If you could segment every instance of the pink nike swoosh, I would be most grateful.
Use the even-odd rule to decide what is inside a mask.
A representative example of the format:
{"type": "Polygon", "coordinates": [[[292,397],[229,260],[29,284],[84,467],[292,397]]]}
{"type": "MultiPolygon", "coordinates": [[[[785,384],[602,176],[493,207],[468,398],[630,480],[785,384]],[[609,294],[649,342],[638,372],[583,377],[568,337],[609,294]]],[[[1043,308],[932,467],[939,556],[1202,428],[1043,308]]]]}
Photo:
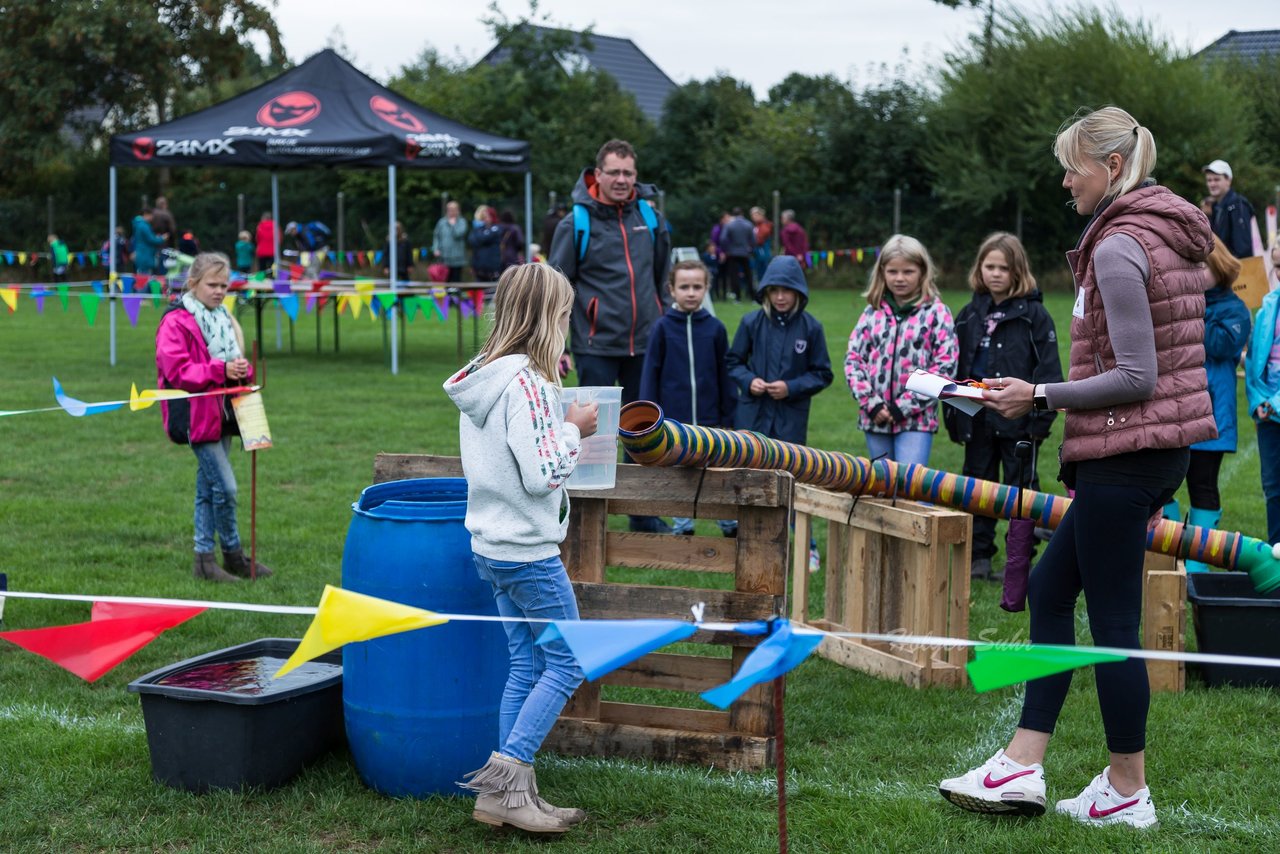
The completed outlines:
{"type": "Polygon", "coordinates": [[[990,773],[984,778],[983,783],[985,787],[994,789],[1003,786],[1011,781],[1024,776],[1035,773],[1034,769],[1028,769],[993,781],[990,773]]]}
{"type": "Polygon", "coordinates": [[[1090,818],[1100,818],[1108,816],[1133,806],[1139,803],[1141,799],[1134,799],[1120,805],[1103,810],[1098,810],[1096,803],[1091,803],[1089,814],[1090,818]]]}

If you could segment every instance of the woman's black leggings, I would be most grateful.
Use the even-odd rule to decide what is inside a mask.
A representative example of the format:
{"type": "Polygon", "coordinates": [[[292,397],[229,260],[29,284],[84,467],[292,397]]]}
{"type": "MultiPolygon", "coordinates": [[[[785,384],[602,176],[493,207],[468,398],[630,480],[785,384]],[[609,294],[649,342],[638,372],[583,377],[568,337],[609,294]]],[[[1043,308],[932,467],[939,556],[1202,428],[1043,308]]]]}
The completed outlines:
{"type": "MultiPolygon", "coordinates": [[[[1140,649],[1139,629],[1142,606],[1143,565],[1148,521],[1172,496],[1174,490],[1155,487],[1101,484],[1079,481],[1074,500],[1029,578],[1030,636],[1033,643],[1075,645],[1075,604],[1083,590],[1094,645],[1140,649]]],[[[1133,753],[1145,750],[1145,731],[1150,695],[1145,661],[1137,658],[1095,665],[1097,689],[1108,749],[1116,753],[1133,753]]],[[[1073,676],[1068,672],[1028,681],[1019,726],[1028,729],[1052,734],[1073,676]]]]}

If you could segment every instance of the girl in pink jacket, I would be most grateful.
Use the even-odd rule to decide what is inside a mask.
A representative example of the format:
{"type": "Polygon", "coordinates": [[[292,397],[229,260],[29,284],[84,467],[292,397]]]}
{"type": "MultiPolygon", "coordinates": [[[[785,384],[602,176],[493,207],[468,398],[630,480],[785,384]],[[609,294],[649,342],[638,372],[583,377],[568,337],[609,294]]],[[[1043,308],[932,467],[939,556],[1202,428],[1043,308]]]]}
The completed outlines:
{"type": "MultiPolygon", "coordinates": [[[[204,253],[195,257],[182,295],[163,316],[156,333],[156,359],[159,388],[203,393],[228,385],[243,385],[252,380],[253,368],[244,357],[243,335],[237,322],[222,304],[227,291],[231,266],[227,257],[220,253],[204,253]]],[[[190,445],[198,462],[194,510],[195,538],[194,577],[209,581],[233,581],[250,576],[250,562],[242,550],[236,519],[237,487],[229,456],[231,438],[237,430],[229,398],[216,395],[161,402],[165,431],[174,443],[190,445]],[[214,535],[221,541],[226,570],[219,567],[214,556],[214,535]]],[[[257,577],[269,576],[272,570],[259,563],[255,567],[257,577]]]]}
{"type": "Polygon", "coordinates": [[[938,429],[937,402],[906,390],[907,379],[918,368],[951,378],[959,355],[952,314],[940,298],[934,279],[934,267],[926,248],[915,238],[895,234],[882,246],[864,295],[868,303],[850,336],[845,366],[846,380],[859,409],[859,427],[865,432],[870,458],[883,457],[907,464],[927,465],[933,437],[938,429]]]}

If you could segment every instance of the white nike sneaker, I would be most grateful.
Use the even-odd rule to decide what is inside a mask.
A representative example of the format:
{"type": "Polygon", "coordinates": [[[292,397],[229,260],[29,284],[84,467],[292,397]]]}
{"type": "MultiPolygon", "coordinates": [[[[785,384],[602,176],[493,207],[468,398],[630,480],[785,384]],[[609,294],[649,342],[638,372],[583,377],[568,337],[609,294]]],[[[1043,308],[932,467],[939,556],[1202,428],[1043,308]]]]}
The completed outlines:
{"type": "Polygon", "coordinates": [[[1056,812],[1067,815],[1084,824],[1094,825],[1125,824],[1138,828],[1154,828],[1158,822],[1149,789],[1145,787],[1127,797],[1120,795],[1111,785],[1108,766],[1077,797],[1058,801],[1055,808],[1056,812]]]}
{"type": "Polygon", "coordinates": [[[962,809],[980,813],[1040,816],[1046,811],[1046,786],[1043,767],[1039,763],[1027,766],[1020,765],[1007,758],[1002,749],[983,764],[961,776],[941,781],[939,791],[944,798],[962,809]]]}

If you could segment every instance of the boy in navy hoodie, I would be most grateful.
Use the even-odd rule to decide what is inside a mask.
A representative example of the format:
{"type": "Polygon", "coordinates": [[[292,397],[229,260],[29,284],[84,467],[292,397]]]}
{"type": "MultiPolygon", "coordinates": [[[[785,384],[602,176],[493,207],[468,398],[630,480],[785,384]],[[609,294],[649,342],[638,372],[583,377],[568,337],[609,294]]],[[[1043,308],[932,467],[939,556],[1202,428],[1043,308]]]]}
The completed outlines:
{"type": "Polygon", "coordinates": [[[811,398],[832,383],[833,373],[822,324],[804,310],[808,299],[807,284],[800,263],[793,256],[780,256],[772,259],[756,287],[755,298],[762,303],[762,308],[745,316],[741,322],[728,355],[728,371],[741,394],[736,419],[737,428],[758,432],[770,438],[797,444],[806,444],[811,398]]]}
{"type": "MultiPolygon", "coordinates": [[[[699,426],[732,428],[737,402],[737,395],[727,371],[728,338],[726,326],[702,307],[709,285],[709,270],[700,260],[676,262],[668,276],[668,288],[674,303],[653,325],[645,352],[639,399],[656,402],[668,418],[699,426]]],[[[692,535],[694,528],[693,519],[677,517],[673,521],[674,533],[692,535]]],[[[718,523],[726,536],[736,535],[737,521],[722,520],[718,523]]]]}

